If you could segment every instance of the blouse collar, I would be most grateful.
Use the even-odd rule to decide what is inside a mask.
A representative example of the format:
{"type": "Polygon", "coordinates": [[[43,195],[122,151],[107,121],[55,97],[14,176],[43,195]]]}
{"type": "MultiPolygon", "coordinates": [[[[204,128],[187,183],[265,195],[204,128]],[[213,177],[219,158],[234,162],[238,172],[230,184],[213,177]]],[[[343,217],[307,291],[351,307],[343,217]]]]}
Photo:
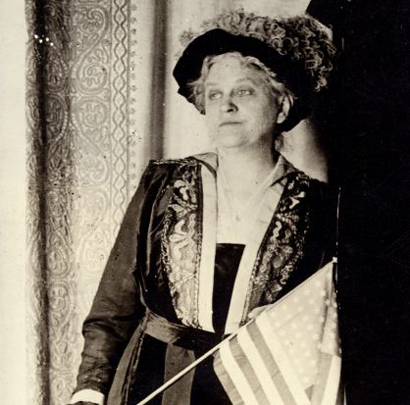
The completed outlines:
{"type": "MultiPolygon", "coordinates": [[[[292,173],[298,171],[283,155],[279,154],[278,159],[275,166],[274,172],[272,175],[272,181],[271,185],[273,185],[285,177],[292,173]]],[[[207,153],[199,154],[192,156],[206,166],[212,173],[216,177],[217,170],[218,166],[218,154],[214,152],[209,152],[207,153]]]]}

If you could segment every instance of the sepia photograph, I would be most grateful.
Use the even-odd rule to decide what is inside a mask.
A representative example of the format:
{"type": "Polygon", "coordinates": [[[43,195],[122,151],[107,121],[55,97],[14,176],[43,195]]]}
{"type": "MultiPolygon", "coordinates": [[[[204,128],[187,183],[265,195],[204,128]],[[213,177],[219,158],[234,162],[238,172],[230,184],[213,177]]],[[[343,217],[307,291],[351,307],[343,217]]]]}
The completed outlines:
{"type": "Polygon", "coordinates": [[[0,314],[0,402],[9,405],[410,405],[410,4],[405,0],[377,1],[347,0],[2,0],[0,7],[0,314]]]}

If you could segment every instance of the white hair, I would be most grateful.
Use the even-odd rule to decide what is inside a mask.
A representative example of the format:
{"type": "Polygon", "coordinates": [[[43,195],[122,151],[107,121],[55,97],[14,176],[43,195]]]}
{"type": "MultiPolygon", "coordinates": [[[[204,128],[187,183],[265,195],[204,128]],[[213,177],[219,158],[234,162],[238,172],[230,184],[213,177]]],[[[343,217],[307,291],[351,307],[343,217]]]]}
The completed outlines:
{"type": "Polygon", "coordinates": [[[244,56],[238,52],[229,52],[223,54],[206,56],[204,60],[199,78],[189,84],[191,89],[191,99],[199,111],[204,114],[205,112],[205,101],[204,94],[205,82],[209,74],[211,67],[217,62],[226,58],[236,58],[240,62],[242,67],[250,67],[256,69],[262,73],[262,77],[265,82],[274,95],[288,96],[292,106],[295,98],[294,94],[281,82],[277,79],[277,75],[267,67],[258,59],[252,56],[244,56]]]}

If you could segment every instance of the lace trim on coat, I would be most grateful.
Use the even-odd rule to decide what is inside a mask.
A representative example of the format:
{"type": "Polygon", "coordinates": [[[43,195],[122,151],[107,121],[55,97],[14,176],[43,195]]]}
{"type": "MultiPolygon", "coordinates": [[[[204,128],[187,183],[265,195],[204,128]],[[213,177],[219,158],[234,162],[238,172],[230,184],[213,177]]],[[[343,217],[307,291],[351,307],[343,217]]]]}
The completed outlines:
{"type": "Polygon", "coordinates": [[[275,301],[303,255],[306,241],[306,235],[309,227],[310,219],[307,197],[312,179],[302,173],[296,171],[295,175],[291,175],[259,251],[253,268],[253,272],[247,295],[243,316],[242,323],[246,323],[248,313],[253,309],[259,306],[271,304],[275,301]]]}
{"type": "Polygon", "coordinates": [[[200,183],[200,166],[193,167],[192,162],[188,162],[179,169],[182,173],[170,186],[172,190],[172,195],[165,216],[162,234],[162,260],[167,273],[173,305],[177,316],[184,325],[198,328],[198,278],[201,248],[201,223],[199,202],[198,200],[200,183]]]}

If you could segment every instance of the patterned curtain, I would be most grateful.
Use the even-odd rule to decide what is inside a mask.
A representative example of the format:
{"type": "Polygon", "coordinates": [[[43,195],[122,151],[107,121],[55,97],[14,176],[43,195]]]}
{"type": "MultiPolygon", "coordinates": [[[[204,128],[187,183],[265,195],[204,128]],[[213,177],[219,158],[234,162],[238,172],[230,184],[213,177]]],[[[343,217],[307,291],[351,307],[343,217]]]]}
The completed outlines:
{"type": "Polygon", "coordinates": [[[202,20],[226,8],[243,5],[260,12],[286,11],[292,13],[304,11],[307,0],[256,1],[142,0],[26,0],[26,16],[30,39],[27,46],[27,113],[29,150],[27,159],[28,179],[28,249],[27,272],[28,368],[29,404],[60,405],[67,403],[73,389],[82,347],[81,324],[88,311],[106,260],[128,203],[138,183],[142,171],[149,158],[186,155],[206,148],[207,144],[202,136],[203,128],[196,111],[177,95],[171,72],[178,49],[178,37],[183,28],[196,27],[202,20]]]}

